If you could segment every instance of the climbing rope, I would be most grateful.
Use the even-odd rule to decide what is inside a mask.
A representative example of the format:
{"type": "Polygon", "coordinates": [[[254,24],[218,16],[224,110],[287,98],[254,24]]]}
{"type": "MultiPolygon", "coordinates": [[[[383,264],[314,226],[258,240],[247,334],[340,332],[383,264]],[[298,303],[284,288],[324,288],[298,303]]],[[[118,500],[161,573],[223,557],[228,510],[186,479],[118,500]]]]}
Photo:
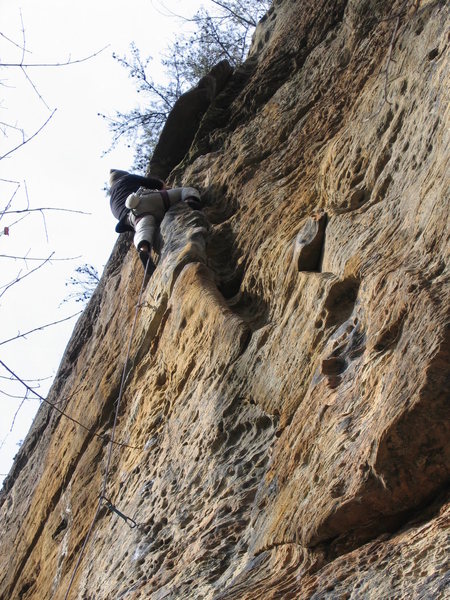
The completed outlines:
{"type": "Polygon", "coordinates": [[[126,380],[128,373],[128,363],[139,310],[142,306],[141,301],[147,275],[150,260],[147,261],[139,294],[139,298],[135,308],[134,316],[129,338],[122,374],[120,387],[115,409],[114,418],[111,435],[109,441],[108,451],[105,471],[99,496],[96,511],[82,545],[63,600],[67,600],[77,572],[82,560],[84,553],[93,531],[97,519],[102,507],[106,506],[111,512],[115,512],[119,516],[132,528],[136,527],[136,522],[117,509],[111,501],[106,496],[106,490],[110,468],[115,436],[120,405],[123,395],[126,380]]]}

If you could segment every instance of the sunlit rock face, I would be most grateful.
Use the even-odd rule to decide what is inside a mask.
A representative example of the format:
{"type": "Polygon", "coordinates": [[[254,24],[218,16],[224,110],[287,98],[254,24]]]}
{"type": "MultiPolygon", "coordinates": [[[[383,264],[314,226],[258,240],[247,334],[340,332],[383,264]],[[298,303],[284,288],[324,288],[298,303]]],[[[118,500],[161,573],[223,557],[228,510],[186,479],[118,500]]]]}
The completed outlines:
{"type": "Polygon", "coordinates": [[[445,2],[278,0],[258,28],[248,61],[236,71],[206,113],[187,156],[172,172],[170,183],[198,186],[208,206],[201,213],[183,205],[170,209],[161,226],[159,263],[141,298],[128,361],[126,354],[143,272],[127,234],[119,239],[103,277],[70,342],[48,399],[98,435],[94,435],[43,404],[1,494],[1,598],[9,599],[199,599],[444,598],[448,587],[448,506],[449,444],[448,377],[449,233],[448,44],[449,10],[445,2]],[[104,484],[106,497],[137,526],[102,507],[96,519],[79,566],[75,569],[104,484]],[[115,407],[125,362],[127,368],[110,467],[104,478],[115,407]]]}

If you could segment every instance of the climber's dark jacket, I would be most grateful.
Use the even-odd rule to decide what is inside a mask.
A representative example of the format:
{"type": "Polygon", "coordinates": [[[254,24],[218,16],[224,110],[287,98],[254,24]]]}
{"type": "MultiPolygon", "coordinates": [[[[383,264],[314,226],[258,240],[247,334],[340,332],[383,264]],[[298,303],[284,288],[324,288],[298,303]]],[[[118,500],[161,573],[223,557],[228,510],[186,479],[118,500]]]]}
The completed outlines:
{"type": "Polygon", "coordinates": [[[125,205],[125,201],[130,194],[137,191],[139,187],[142,187],[155,190],[161,190],[164,186],[164,182],[158,178],[154,177],[145,177],[137,175],[129,174],[122,177],[111,187],[110,194],[110,204],[112,213],[119,221],[115,228],[116,232],[121,233],[128,231],[133,231],[133,228],[128,224],[127,217],[129,210],[125,205]]]}

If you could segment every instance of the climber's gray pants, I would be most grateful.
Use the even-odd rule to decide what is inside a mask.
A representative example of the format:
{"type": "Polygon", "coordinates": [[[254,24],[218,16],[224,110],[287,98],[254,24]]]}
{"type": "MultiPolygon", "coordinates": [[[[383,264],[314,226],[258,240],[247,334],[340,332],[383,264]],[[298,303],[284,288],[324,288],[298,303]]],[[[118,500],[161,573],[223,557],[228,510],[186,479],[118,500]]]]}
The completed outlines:
{"type": "Polygon", "coordinates": [[[157,223],[161,222],[166,212],[172,205],[188,200],[190,197],[200,201],[200,194],[195,188],[187,187],[183,187],[160,191],[143,188],[139,188],[135,193],[129,195],[126,201],[126,207],[130,209],[129,220],[135,231],[134,240],[134,244],[138,250],[143,243],[148,243],[151,249],[153,244],[157,223]]]}

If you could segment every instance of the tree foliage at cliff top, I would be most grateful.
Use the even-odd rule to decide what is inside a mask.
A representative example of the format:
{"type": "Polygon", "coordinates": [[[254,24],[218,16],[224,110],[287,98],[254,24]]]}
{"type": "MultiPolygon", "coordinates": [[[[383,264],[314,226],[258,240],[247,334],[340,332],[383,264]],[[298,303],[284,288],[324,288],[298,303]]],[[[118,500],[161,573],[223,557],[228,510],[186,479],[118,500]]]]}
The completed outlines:
{"type": "Polygon", "coordinates": [[[189,34],[182,33],[175,38],[163,55],[162,63],[166,72],[166,83],[155,82],[150,74],[152,57],[142,58],[139,49],[132,43],[130,47],[130,55],[122,57],[113,54],[114,58],[129,72],[129,76],[136,81],[137,92],[142,96],[142,104],[127,112],[116,112],[115,117],[101,116],[107,120],[113,137],[110,149],[114,148],[121,139],[125,138],[135,149],[134,169],[144,171],[166,120],[175,102],[183,92],[196,85],[200,78],[209,72],[211,68],[221,60],[227,59],[234,68],[245,60],[251,41],[252,34],[258,22],[270,7],[272,0],[209,0],[206,6],[197,11],[191,19],[172,14],[182,21],[183,26],[189,27],[189,34]]]}

